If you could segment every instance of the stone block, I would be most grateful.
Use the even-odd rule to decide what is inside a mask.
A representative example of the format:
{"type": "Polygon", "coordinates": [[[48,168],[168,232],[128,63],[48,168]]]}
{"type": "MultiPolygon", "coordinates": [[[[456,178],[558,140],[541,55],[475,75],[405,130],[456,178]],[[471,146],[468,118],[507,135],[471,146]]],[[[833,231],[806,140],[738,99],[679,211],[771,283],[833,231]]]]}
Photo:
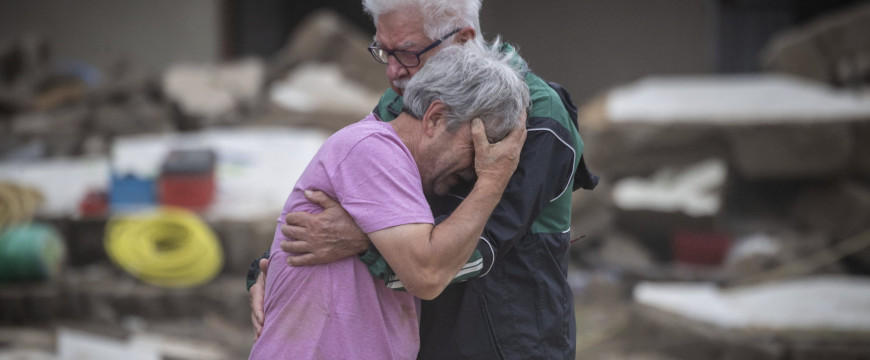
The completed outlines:
{"type": "Polygon", "coordinates": [[[680,166],[692,164],[710,158],[727,158],[728,150],[719,130],[713,126],[688,124],[666,125],[621,124],[583,131],[583,136],[585,145],[584,154],[590,167],[612,182],[629,175],[646,175],[666,166],[680,166]]]}
{"type": "Polygon", "coordinates": [[[832,82],[835,75],[833,71],[832,60],[823,54],[816,42],[817,35],[804,29],[796,29],[775,35],[762,52],[762,61],[764,68],[771,71],[784,72],[828,83],[832,82]]]}
{"type": "Polygon", "coordinates": [[[828,184],[808,189],[798,195],[791,210],[792,215],[797,223],[806,228],[821,230],[831,235],[836,239],[841,240],[856,234],[861,231],[870,228],[870,186],[862,182],[847,181],[828,184]]]}
{"type": "Polygon", "coordinates": [[[870,54],[870,38],[866,34],[870,33],[870,4],[862,4],[822,15],[812,22],[801,27],[785,31],[774,36],[763,51],[763,62],[766,68],[774,71],[790,73],[836,85],[849,86],[862,82],[866,83],[867,76],[870,72],[866,57],[870,54]]]}
{"type": "Polygon", "coordinates": [[[618,233],[614,233],[609,235],[603,243],[600,251],[600,255],[604,263],[627,271],[640,272],[646,269],[650,269],[656,265],[651,255],[649,250],[639,243],[637,239],[627,235],[618,233]]]}
{"type": "Polygon", "coordinates": [[[852,168],[858,177],[862,178],[866,181],[870,181],[870,141],[866,141],[870,138],[870,121],[863,122],[857,123],[853,126],[853,140],[855,144],[854,157],[854,162],[852,168]]]}
{"type": "Polygon", "coordinates": [[[572,252],[576,250],[581,251],[586,247],[582,244],[587,244],[600,242],[613,226],[615,210],[611,194],[610,184],[606,181],[601,181],[593,191],[578,190],[573,193],[572,202],[571,240],[578,239],[576,245],[572,245],[572,252]]]}
{"type": "Polygon", "coordinates": [[[782,124],[764,124],[730,127],[725,129],[730,147],[732,163],[737,172],[746,179],[755,180],[798,179],[827,178],[845,173],[850,165],[855,145],[850,125],[848,122],[807,124],[798,123],[782,124]]]}
{"type": "Polygon", "coordinates": [[[280,78],[291,68],[306,62],[317,62],[321,63],[330,62],[339,65],[344,75],[373,90],[380,91],[384,90],[388,85],[386,78],[384,65],[378,63],[372,58],[367,49],[372,40],[371,36],[330,10],[322,10],[310,14],[292,33],[287,43],[272,62],[269,67],[267,79],[273,80],[280,78]]]}
{"type": "Polygon", "coordinates": [[[170,67],[164,74],[162,80],[162,88],[167,97],[177,104],[183,114],[201,119],[210,125],[232,121],[237,117],[239,111],[257,100],[260,95],[264,82],[265,65],[258,59],[252,58],[217,65],[203,64],[177,64],[170,67]]]}

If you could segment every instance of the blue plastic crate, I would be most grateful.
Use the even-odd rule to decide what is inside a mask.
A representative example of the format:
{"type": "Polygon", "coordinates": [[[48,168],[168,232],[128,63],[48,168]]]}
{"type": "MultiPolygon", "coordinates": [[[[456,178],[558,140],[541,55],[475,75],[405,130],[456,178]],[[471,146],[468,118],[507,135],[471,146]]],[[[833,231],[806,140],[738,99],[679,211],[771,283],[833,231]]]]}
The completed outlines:
{"type": "Polygon", "coordinates": [[[111,211],[123,211],[134,210],[154,206],[157,198],[156,189],[156,185],[154,179],[144,179],[131,174],[119,175],[113,173],[109,193],[109,203],[111,211]]]}

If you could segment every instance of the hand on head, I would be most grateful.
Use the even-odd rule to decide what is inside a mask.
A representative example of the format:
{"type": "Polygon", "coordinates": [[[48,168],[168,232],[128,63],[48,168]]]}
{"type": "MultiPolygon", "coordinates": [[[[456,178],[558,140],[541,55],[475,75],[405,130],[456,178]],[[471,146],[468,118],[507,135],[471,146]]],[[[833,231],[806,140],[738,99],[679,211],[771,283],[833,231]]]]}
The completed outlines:
{"type": "Polygon", "coordinates": [[[475,171],[479,180],[492,181],[502,185],[506,184],[517,167],[524,142],[526,138],[526,131],[525,127],[518,127],[511,131],[505,138],[498,142],[491,144],[488,140],[483,122],[479,118],[475,118],[472,122],[471,130],[475,151],[475,171]]]}

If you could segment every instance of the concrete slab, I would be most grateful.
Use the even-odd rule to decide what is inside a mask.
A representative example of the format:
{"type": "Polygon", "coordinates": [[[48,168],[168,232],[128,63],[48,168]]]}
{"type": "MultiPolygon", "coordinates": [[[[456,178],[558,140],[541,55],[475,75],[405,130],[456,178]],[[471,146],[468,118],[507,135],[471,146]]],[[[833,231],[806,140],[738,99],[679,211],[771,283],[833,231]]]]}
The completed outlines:
{"type": "Polygon", "coordinates": [[[738,124],[774,124],[799,122],[822,123],[856,120],[870,120],[870,98],[832,88],[823,84],[786,75],[761,74],[755,75],[652,77],[615,89],[609,93],[606,108],[607,116],[611,123],[648,123],[665,124],[669,123],[733,125],[738,124]]]}

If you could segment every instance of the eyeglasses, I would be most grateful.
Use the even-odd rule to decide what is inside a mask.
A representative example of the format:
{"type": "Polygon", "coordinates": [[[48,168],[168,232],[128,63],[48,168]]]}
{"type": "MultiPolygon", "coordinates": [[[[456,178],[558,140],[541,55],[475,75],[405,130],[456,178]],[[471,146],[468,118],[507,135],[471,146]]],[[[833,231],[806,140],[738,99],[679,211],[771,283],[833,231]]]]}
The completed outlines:
{"type": "Polygon", "coordinates": [[[373,41],[371,45],[368,48],[371,54],[376,61],[383,64],[388,64],[388,60],[389,56],[393,56],[399,63],[405,67],[417,67],[420,63],[420,55],[421,55],[441,44],[446,39],[460,31],[463,28],[457,28],[431,44],[419,52],[414,52],[398,50],[389,50],[383,49],[378,46],[377,41],[373,41]]]}

